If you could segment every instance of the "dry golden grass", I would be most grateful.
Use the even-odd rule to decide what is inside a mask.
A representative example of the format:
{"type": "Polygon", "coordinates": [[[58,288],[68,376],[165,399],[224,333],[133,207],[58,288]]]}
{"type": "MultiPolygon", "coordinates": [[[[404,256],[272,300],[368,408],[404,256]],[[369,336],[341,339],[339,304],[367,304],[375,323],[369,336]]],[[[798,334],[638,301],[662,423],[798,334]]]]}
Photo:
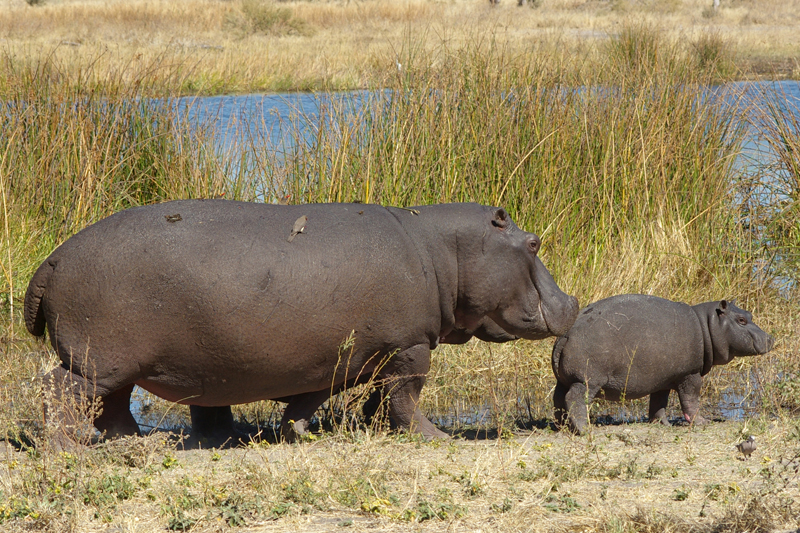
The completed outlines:
{"type": "Polygon", "coordinates": [[[365,87],[378,82],[395,67],[395,61],[416,50],[432,50],[442,45],[490,38],[513,51],[529,51],[541,46],[554,47],[571,56],[591,56],[593,49],[626,24],[643,23],[663,31],[667,37],[695,41],[710,34],[719,39],[744,72],[797,77],[800,73],[800,31],[800,0],[762,2],[753,0],[723,1],[717,12],[710,8],[711,0],[621,0],[578,2],[566,0],[539,0],[531,6],[520,7],[508,0],[494,7],[480,0],[443,2],[374,0],[346,2],[276,2],[269,0],[90,1],[46,0],[42,5],[30,6],[23,0],[6,0],[0,3],[0,37],[6,53],[28,57],[54,53],[60,61],[76,70],[88,59],[97,61],[95,70],[117,72],[139,64],[169,66],[170,75],[178,68],[186,92],[240,92],[244,91],[365,87]]]}
{"type": "Polygon", "coordinates": [[[261,445],[244,449],[177,452],[158,436],[117,441],[71,454],[44,456],[17,452],[7,447],[0,473],[0,490],[7,498],[0,505],[4,531],[103,531],[110,522],[120,531],[134,533],[187,528],[199,532],[230,530],[247,531],[480,531],[769,531],[793,529],[800,517],[797,469],[800,451],[799,426],[793,418],[756,419],[745,422],[716,423],[699,429],[643,424],[598,427],[581,439],[547,429],[518,432],[503,439],[423,442],[403,437],[362,433],[327,435],[314,442],[291,445],[261,445]],[[750,434],[756,435],[758,449],[748,461],[738,459],[734,445],[750,434]],[[27,518],[13,518],[14,513],[27,512],[27,518]]]}

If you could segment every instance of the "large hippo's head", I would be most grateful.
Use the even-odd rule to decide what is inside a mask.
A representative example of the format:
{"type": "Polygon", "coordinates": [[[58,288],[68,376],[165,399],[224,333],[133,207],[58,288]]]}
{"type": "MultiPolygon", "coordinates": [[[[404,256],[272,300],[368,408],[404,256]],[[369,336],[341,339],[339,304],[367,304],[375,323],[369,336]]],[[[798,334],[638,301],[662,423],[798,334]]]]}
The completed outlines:
{"type": "Polygon", "coordinates": [[[577,299],[561,291],[538,256],[541,242],[537,235],[523,231],[515,225],[506,211],[501,208],[485,208],[482,231],[475,235],[459,236],[458,258],[459,268],[459,291],[456,315],[458,328],[477,330],[488,322],[482,317],[487,317],[510,336],[528,339],[538,339],[565,334],[575,321],[579,309],[577,299]],[[467,237],[473,242],[463,242],[467,237]]]}

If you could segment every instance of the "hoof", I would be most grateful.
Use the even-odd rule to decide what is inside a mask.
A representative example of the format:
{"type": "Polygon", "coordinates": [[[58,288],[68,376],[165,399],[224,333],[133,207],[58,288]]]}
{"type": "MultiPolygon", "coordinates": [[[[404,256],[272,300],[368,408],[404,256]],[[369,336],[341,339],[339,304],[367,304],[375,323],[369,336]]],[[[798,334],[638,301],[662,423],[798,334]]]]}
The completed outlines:
{"type": "Polygon", "coordinates": [[[299,441],[303,437],[309,434],[308,429],[308,420],[301,420],[297,421],[291,420],[286,425],[282,423],[280,429],[281,439],[287,443],[293,443],[299,441]]]}
{"type": "Polygon", "coordinates": [[[438,430],[425,432],[421,434],[424,440],[429,441],[438,439],[443,440],[451,440],[452,436],[442,431],[437,429],[438,430]]]}
{"type": "Polygon", "coordinates": [[[711,421],[699,415],[695,415],[693,418],[688,415],[684,414],[685,419],[686,419],[690,426],[700,426],[705,425],[710,423],[711,421]]]}

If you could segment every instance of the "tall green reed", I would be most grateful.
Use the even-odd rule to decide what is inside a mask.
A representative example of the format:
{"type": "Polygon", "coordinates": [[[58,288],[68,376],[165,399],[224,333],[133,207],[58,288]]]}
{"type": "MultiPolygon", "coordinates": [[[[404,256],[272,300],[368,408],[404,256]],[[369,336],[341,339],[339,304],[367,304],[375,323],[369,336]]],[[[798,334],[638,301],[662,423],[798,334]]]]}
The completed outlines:
{"type": "Polygon", "coordinates": [[[293,146],[281,161],[263,156],[272,197],[289,190],[297,201],[358,201],[400,205],[469,201],[506,206],[521,227],[542,234],[547,263],[560,283],[586,301],[615,292],[648,292],[688,299],[729,292],[750,275],[751,251],[737,244],[741,237],[731,193],[736,179],[734,165],[744,133],[741,110],[709,94],[707,73],[687,58],[692,51],[666,41],[657,33],[640,30],[623,32],[597,53],[600,59],[588,65],[579,58],[568,64],[557,52],[514,55],[486,40],[457,50],[444,46],[431,57],[409,48],[386,90],[374,90],[370,102],[357,107],[345,100],[332,102],[322,109],[312,136],[296,128],[293,146]]]}
{"type": "Polygon", "coordinates": [[[100,78],[89,60],[83,69],[65,69],[52,57],[39,61],[30,61],[6,55],[0,59],[2,106],[0,113],[0,187],[2,195],[3,235],[0,253],[3,274],[0,289],[4,306],[12,313],[11,328],[29,277],[35,267],[55,246],[90,223],[124,208],[175,198],[207,197],[226,189],[228,184],[212,150],[207,150],[209,133],[202,124],[191,124],[178,106],[168,100],[154,101],[146,97],[159,91],[152,73],[160,66],[152,65],[118,74],[119,79],[100,78]]]}
{"type": "Polygon", "coordinates": [[[764,91],[761,96],[762,105],[757,116],[759,129],[775,158],[766,178],[761,180],[761,185],[765,188],[766,198],[762,201],[768,211],[765,222],[765,245],[770,247],[776,260],[774,267],[788,282],[796,286],[800,277],[800,100],[787,95],[784,87],[777,85],[774,90],[764,91]]]}

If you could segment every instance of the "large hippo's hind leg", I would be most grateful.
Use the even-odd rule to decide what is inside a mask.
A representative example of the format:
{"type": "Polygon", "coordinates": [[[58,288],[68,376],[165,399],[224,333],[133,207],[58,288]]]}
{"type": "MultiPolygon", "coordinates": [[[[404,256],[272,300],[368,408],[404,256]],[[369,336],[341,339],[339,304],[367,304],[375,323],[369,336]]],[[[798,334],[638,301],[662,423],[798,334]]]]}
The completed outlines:
{"type": "Polygon", "coordinates": [[[135,435],[140,435],[140,429],[133,416],[130,410],[130,399],[134,386],[130,384],[102,397],[101,414],[95,419],[94,424],[97,429],[103,434],[105,438],[112,438],[135,435]]]}
{"type": "Polygon", "coordinates": [[[109,437],[115,437],[139,434],[139,428],[130,412],[129,401],[133,385],[111,387],[95,382],[69,370],[64,366],[58,366],[43,377],[43,389],[45,404],[45,419],[51,443],[56,449],[68,449],[80,444],[89,444],[94,438],[94,427],[109,437]]]}
{"type": "Polygon", "coordinates": [[[398,428],[420,433],[427,439],[436,438],[450,438],[447,434],[435,427],[422,413],[418,406],[420,393],[430,367],[430,349],[427,344],[414,346],[394,355],[386,364],[380,373],[385,391],[389,398],[389,416],[397,424],[398,428]]]}
{"type": "Polygon", "coordinates": [[[669,397],[671,390],[668,389],[663,391],[658,391],[650,394],[649,407],[649,418],[650,422],[655,423],[659,422],[665,425],[670,425],[666,413],[669,397]]]}

